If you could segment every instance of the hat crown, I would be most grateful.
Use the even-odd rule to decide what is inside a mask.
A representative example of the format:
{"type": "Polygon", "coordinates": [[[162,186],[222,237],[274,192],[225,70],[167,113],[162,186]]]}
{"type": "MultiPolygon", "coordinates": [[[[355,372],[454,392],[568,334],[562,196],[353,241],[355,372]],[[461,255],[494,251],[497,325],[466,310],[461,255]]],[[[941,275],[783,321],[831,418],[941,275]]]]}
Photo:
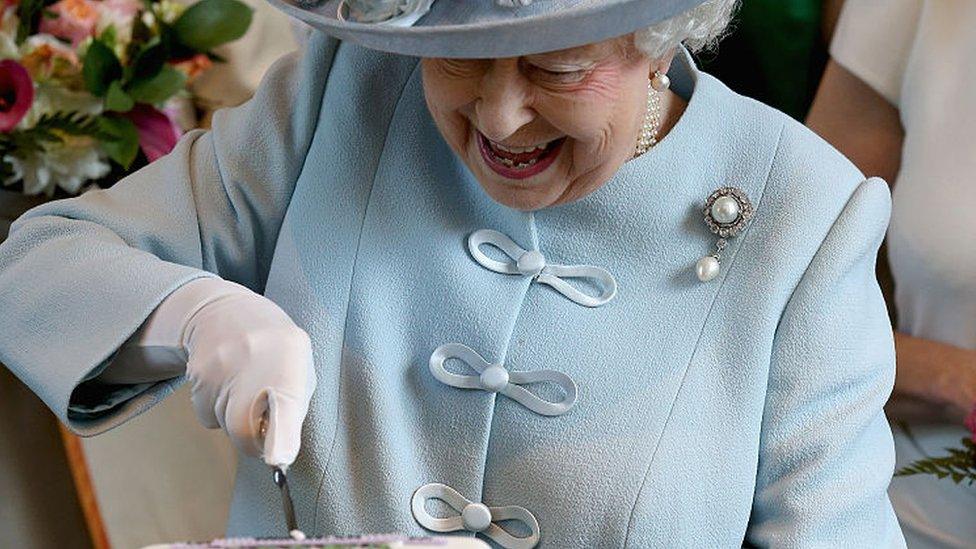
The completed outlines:
{"type": "Polygon", "coordinates": [[[564,49],[623,35],[671,17],[700,4],[705,0],[267,0],[273,4],[313,26],[340,38],[354,41],[369,48],[422,57],[500,58],[564,49]]]}

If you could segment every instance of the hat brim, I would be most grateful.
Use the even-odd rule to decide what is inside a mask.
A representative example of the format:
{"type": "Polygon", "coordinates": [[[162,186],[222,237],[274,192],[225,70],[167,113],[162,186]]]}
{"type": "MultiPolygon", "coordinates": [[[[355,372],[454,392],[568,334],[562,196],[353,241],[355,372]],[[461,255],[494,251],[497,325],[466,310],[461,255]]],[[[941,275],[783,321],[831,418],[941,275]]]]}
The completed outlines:
{"type": "Polygon", "coordinates": [[[624,35],[665,20],[700,4],[705,0],[579,0],[573,1],[537,0],[528,6],[514,8],[498,6],[493,0],[439,0],[434,2],[430,12],[411,27],[404,27],[344,21],[338,18],[339,0],[327,0],[312,7],[298,0],[268,0],[273,6],[323,32],[372,49],[419,57],[494,58],[514,57],[575,47],[624,35]]]}

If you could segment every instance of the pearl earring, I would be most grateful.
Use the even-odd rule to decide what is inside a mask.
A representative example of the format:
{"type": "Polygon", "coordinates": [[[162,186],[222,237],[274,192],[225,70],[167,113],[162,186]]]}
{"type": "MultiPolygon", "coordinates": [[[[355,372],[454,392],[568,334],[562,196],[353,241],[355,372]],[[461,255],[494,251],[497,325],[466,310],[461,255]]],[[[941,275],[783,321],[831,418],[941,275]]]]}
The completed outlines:
{"type": "Polygon", "coordinates": [[[696,274],[700,281],[705,282],[711,281],[719,274],[721,255],[727,245],[727,239],[737,236],[745,227],[754,214],[754,207],[744,191],[736,187],[726,186],[718,189],[711,194],[707,200],[703,212],[705,221],[711,232],[720,237],[716,243],[716,252],[701,258],[696,264],[696,274]]]}
{"type": "Polygon", "coordinates": [[[661,92],[665,91],[669,89],[671,84],[670,79],[667,75],[659,71],[656,71],[651,79],[651,84],[652,88],[656,91],[661,92]]]}
{"type": "Polygon", "coordinates": [[[661,94],[654,90],[653,82],[649,80],[647,88],[647,102],[645,114],[639,133],[634,155],[635,158],[643,154],[657,143],[657,137],[663,121],[663,108],[661,94]]]}

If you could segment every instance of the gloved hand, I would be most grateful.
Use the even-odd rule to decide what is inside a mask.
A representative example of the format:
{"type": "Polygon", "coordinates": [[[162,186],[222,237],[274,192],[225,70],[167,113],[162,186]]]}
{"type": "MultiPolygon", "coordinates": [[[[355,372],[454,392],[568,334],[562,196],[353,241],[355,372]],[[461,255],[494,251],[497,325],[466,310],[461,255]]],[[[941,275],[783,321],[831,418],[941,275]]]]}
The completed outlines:
{"type": "Polygon", "coordinates": [[[207,428],[223,428],[240,452],[262,458],[270,465],[287,466],[295,460],[300,447],[301,430],[316,383],[310,339],[276,304],[240,285],[217,278],[204,278],[189,282],[168,296],[156,309],[141,331],[142,344],[176,339],[187,354],[186,374],[191,385],[191,397],[198,419],[207,428]],[[263,414],[267,414],[267,429],[263,439],[259,431],[263,414]]]}

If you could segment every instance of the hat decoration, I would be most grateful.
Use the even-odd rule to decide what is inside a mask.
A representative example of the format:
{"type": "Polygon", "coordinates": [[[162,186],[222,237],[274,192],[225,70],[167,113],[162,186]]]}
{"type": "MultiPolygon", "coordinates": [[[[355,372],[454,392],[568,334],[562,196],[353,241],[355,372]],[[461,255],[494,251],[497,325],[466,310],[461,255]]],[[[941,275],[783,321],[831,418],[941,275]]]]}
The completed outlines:
{"type": "Polygon", "coordinates": [[[351,21],[361,23],[369,23],[405,27],[411,26],[428,13],[434,0],[343,0],[338,7],[337,18],[342,21],[351,21]]]}
{"type": "MultiPolygon", "coordinates": [[[[422,17],[428,13],[435,0],[343,0],[339,5],[337,18],[342,21],[350,21],[360,23],[369,23],[403,27],[408,27],[413,25],[422,17]]],[[[517,7],[530,5],[533,0],[496,0],[496,4],[503,7],[517,7]]]]}

